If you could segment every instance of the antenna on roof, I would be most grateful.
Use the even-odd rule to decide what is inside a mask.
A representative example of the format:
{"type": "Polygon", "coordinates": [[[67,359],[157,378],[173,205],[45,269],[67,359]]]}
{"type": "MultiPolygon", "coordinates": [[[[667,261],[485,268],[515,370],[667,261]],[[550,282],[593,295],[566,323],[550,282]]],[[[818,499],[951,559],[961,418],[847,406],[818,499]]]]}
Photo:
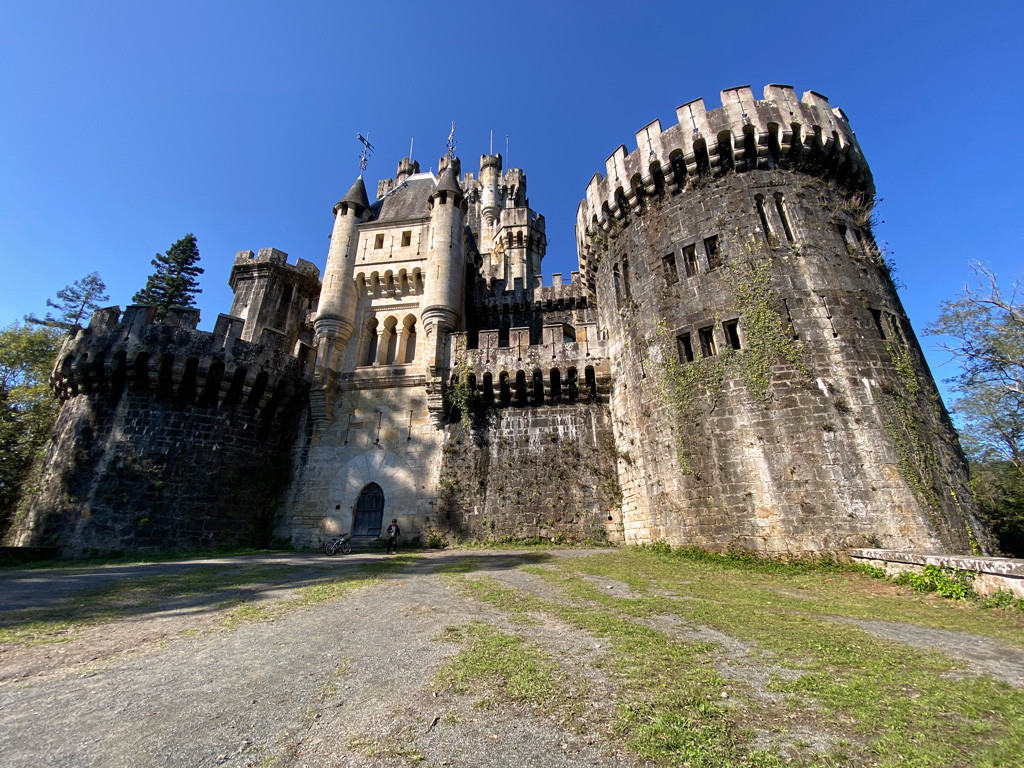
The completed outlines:
{"type": "Polygon", "coordinates": [[[509,157],[509,135],[510,134],[506,133],[506,142],[505,165],[510,168],[508,157],[509,157]]]}
{"type": "Polygon", "coordinates": [[[454,137],[456,125],[454,120],[451,125],[451,130],[447,140],[447,155],[450,160],[454,159],[455,154],[456,142],[454,137]]]}
{"type": "Polygon", "coordinates": [[[493,128],[490,132],[490,145],[489,154],[493,156],[493,128]]]}
{"type": "Polygon", "coordinates": [[[410,145],[409,158],[411,162],[413,155],[413,149],[414,137],[410,139],[410,145]]]}
{"type": "Polygon", "coordinates": [[[369,157],[373,154],[374,148],[368,139],[368,132],[365,138],[361,133],[357,133],[357,140],[363,144],[363,148],[360,154],[360,160],[359,164],[360,170],[359,178],[362,178],[364,172],[367,166],[369,157]]]}

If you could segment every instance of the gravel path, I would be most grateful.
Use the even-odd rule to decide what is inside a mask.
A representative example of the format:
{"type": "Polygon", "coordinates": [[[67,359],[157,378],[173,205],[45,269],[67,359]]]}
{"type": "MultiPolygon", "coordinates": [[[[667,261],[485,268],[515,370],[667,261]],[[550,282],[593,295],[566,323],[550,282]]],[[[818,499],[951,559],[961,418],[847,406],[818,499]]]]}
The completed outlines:
{"type": "MultiPolygon", "coordinates": [[[[445,586],[435,567],[459,559],[459,553],[427,555],[393,576],[332,603],[288,612],[274,622],[243,624],[233,630],[182,634],[182,627],[195,628],[194,615],[152,616],[107,624],[64,646],[37,646],[0,656],[0,714],[0,762],[7,768],[56,766],[384,766],[409,764],[415,752],[423,756],[422,764],[458,766],[635,766],[596,739],[566,732],[544,716],[508,708],[481,710],[472,707],[472,699],[433,691],[430,677],[459,647],[435,639],[446,627],[479,618],[500,623],[502,619],[445,586]],[[83,667],[75,646],[93,645],[98,636],[125,635],[130,643],[83,667]],[[40,657],[30,674],[9,674],[12,664],[24,670],[27,655],[40,657]],[[137,625],[157,622],[161,628],[148,634],[137,625]]],[[[68,582],[58,585],[65,572],[9,572],[0,576],[0,589],[7,605],[52,603],[111,578],[110,569],[74,569],[68,582]]],[[[484,569],[497,574],[524,562],[528,555],[484,552],[484,569]]],[[[117,579],[129,574],[175,573],[174,564],[117,568],[117,579]]],[[[377,554],[328,560],[331,569],[340,573],[377,554]]],[[[312,566],[307,555],[269,559],[292,564],[300,573],[312,566]]],[[[185,570],[205,561],[190,561],[177,566],[185,570]]]]}
{"type": "MultiPolygon", "coordinates": [[[[172,766],[293,767],[359,766],[558,767],[639,768],[641,764],[601,736],[617,703],[615,686],[602,676],[600,660],[608,650],[592,636],[545,616],[527,627],[508,625],[509,618],[453,590],[441,572],[470,559],[477,572],[527,593],[558,600],[558,589],[518,566],[610,550],[527,552],[482,551],[428,552],[395,573],[332,602],[283,610],[300,588],[327,578],[358,574],[359,566],[384,557],[368,553],[336,558],[312,555],[265,555],[137,565],[0,572],[0,612],[87,603],[91,591],[148,576],[181,577],[208,565],[246,576],[226,590],[204,591],[133,605],[122,618],[89,628],[70,642],[34,646],[0,645],[0,764],[3,768],[172,766]],[[569,675],[586,679],[588,734],[572,733],[541,712],[519,705],[477,706],[478,697],[437,690],[432,675],[461,648],[440,638],[445,628],[475,619],[524,635],[558,659],[569,675]],[[277,608],[277,619],[225,626],[225,598],[277,608]]],[[[892,623],[839,619],[888,639],[948,652],[980,674],[989,673],[1016,686],[1024,685],[1024,653],[975,636],[892,623]]],[[[713,643],[722,649],[721,673],[742,687],[768,696],[764,678],[777,667],[734,638],[667,617],[653,617],[649,624],[666,633],[713,643]]],[[[618,597],[635,596],[624,583],[593,577],[594,586],[618,597]]]]}

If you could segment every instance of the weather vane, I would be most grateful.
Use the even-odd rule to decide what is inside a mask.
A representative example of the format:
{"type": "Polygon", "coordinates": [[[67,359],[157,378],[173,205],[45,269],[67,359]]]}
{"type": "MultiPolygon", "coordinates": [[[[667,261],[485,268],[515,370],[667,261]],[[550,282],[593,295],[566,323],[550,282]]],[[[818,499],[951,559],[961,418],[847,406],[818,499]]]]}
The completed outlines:
{"type": "Polygon", "coordinates": [[[360,172],[359,176],[361,179],[367,166],[369,157],[373,154],[374,148],[368,139],[368,132],[365,138],[361,133],[357,133],[357,140],[362,143],[363,147],[360,154],[360,163],[359,161],[360,172]]]}
{"type": "Polygon", "coordinates": [[[447,140],[447,152],[449,159],[453,159],[455,155],[456,142],[454,137],[456,125],[454,120],[451,125],[451,130],[447,140]]]}

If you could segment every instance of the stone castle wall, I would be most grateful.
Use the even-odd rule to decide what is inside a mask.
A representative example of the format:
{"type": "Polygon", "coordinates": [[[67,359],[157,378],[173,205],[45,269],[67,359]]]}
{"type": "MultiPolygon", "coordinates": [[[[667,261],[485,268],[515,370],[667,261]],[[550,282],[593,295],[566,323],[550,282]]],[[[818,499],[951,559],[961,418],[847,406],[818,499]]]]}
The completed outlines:
{"type": "Polygon", "coordinates": [[[264,546],[270,542],[277,500],[288,482],[296,412],[305,402],[301,360],[267,346],[238,339],[242,320],[221,315],[216,333],[196,332],[196,310],[172,311],[167,325],[152,325],[152,307],[129,307],[120,323],[118,308],[97,311],[89,327],[73,331],[63,347],[53,375],[54,387],[63,402],[38,488],[14,537],[19,546],[55,546],[67,556],[124,550],[165,549],[205,549],[229,546],[264,546]]]}
{"type": "Polygon", "coordinates": [[[601,324],[608,332],[613,386],[612,409],[621,459],[626,541],[661,540],[720,548],[731,546],[777,553],[838,550],[874,543],[893,548],[970,552],[975,533],[968,528],[970,496],[964,459],[882,257],[872,240],[863,198],[815,175],[786,169],[752,169],[691,180],[680,192],[645,199],[610,230],[595,274],[601,324]]]}
{"type": "Polygon", "coordinates": [[[473,428],[468,434],[459,423],[446,427],[436,513],[432,522],[435,529],[468,538],[489,539],[542,539],[560,541],[621,541],[620,496],[611,423],[607,405],[599,403],[569,403],[534,407],[492,408],[475,412],[473,428]]]}

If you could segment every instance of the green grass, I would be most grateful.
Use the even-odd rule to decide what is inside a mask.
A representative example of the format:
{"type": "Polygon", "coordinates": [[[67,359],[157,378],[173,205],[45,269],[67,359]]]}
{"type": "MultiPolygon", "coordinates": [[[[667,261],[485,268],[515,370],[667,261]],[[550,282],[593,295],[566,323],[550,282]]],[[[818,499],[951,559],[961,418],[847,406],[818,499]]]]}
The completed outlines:
{"type": "Polygon", "coordinates": [[[1024,618],[1016,611],[986,610],[980,601],[952,601],[908,591],[833,561],[787,564],[655,547],[553,561],[546,567],[526,566],[558,589],[558,599],[539,599],[475,573],[462,579],[460,590],[512,616],[545,615],[602,639],[610,650],[604,663],[619,692],[614,734],[639,756],[665,765],[698,766],[1004,766],[1020,764],[1024,743],[1024,692],[992,678],[970,674],[962,662],[941,653],[919,650],[869,634],[837,618],[878,620],[980,635],[1018,647],[1024,646],[1024,618]],[[621,581],[632,590],[629,598],[615,597],[589,577],[621,581]],[[741,653],[715,642],[724,635],[738,642],[741,653]],[[729,679],[729,670],[761,672],[729,679]]]}
{"type": "Polygon", "coordinates": [[[435,674],[434,682],[443,689],[460,694],[482,689],[490,695],[483,702],[488,705],[492,700],[511,701],[558,714],[566,723],[579,719],[585,688],[581,682],[572,680],[547,654],[517,635],[509,634],[481,621],[474,621],[465,625],[448,627],[439,639],[463,644],[463,649],[435,674]]]}

